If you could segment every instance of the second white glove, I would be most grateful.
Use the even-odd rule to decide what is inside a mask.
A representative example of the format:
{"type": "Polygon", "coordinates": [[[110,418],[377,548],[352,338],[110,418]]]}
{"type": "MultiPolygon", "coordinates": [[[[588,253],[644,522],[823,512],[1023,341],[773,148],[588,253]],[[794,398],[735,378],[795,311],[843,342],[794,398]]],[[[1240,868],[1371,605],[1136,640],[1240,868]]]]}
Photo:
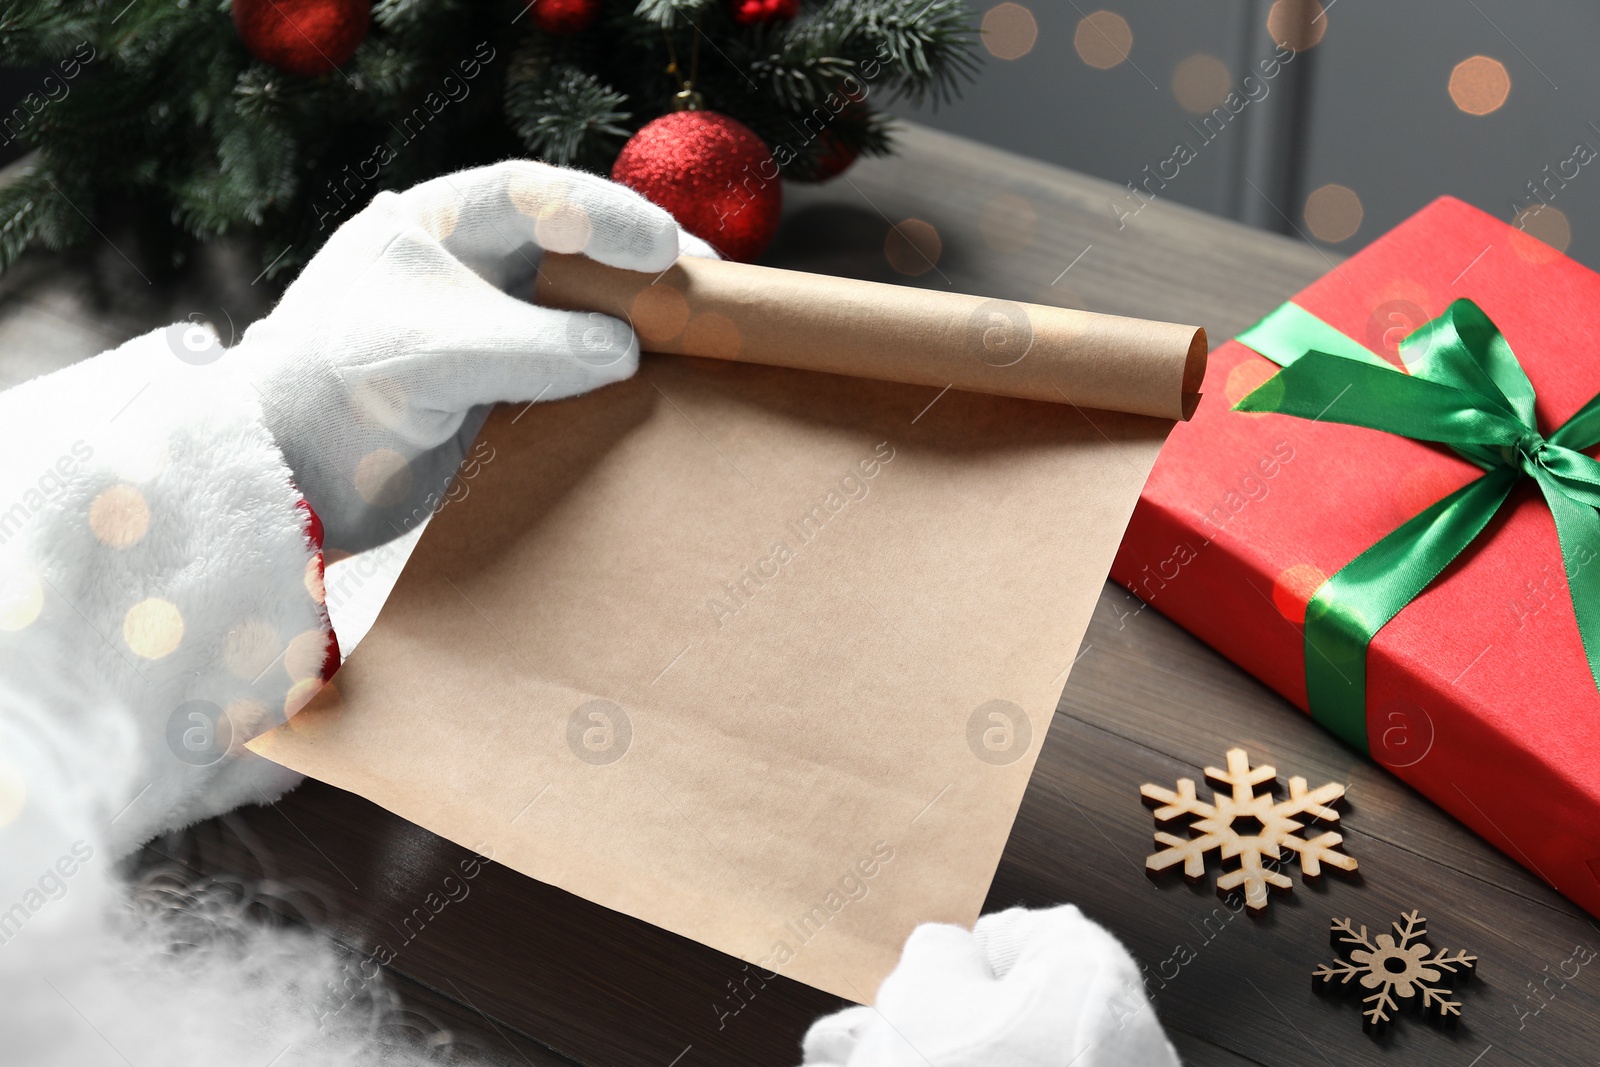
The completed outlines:
{"type": "Polygon", "coordinates": [[[971,933],[955,925],[926,924],[912,931],[896,969],[882,982],[873,1006],[852,1008],[818,1020],[805,1037],[803,1067],[1075,1067],[1178,1067],[1178,1061],[1146,997],[1136,963],[1111,934],[1070,905],[1036,911],[1018,908],[981,917],[971,933]]]}

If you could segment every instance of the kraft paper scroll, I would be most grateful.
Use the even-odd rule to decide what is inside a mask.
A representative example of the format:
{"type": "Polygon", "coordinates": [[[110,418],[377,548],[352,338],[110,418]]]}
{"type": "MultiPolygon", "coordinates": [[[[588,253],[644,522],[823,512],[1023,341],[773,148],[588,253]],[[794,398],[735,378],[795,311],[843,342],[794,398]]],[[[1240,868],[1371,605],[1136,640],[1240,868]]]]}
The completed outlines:
{"type": "MultiPolygon", "coordinates": [[[[501,408],[485,426],[466,493],[434,517],[373,628],[330,685],[287,725],[250,743],[257,752],[378,804],[523,873],[844,997],[868,1003],[916,923],[975,921],[1120,537],[1171,421],[970,391],[760,365],[771,337],[727,333],[743,316],[720,313],[700,327],[737,346],[740,362],[646,354],[635,378],[568,401],[501,408]]],[[[1176,417],[1185,365],[1158,352],[1164,410],[1176,417]]],[[[841,357],[823,345],[796,358],[836,364],[841,357]]],[[[714,311],[692,309],[683,332],[714,311]]]]}
{"type": "Polygon", "coordinates": [[[1178,419],[1192,415],[1205,369],[1207,342],[1204,331],[1194,327],[685,256],[666,273],[654,276],[610,267],[579,255],[549,255],[539,270],[537,301],[551,306],[608,313],[631,322],[647,351],[758,363],[1178,419]]]}

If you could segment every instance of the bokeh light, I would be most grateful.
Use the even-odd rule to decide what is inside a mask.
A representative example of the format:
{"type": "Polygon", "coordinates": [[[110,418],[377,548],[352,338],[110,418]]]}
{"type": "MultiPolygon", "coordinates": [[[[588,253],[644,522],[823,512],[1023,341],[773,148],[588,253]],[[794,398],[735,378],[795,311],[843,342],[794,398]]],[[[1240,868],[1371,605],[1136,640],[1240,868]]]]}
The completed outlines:
{"type": "Polygon", "coordinates": [[[1357,232],[1363,219],[1364,211],[1359,197],[1354,190],[1335,182],[1322,186],[1311,193],[1306,202],[1304,217],[1307,226],[1313,235],[1324,242],[1337,243],[1346,240],[1357,232]]]}
{"type": "Polygon", "coordinates": [[[546,251],[567,254],[580,253],[586,248],[592,235],[592,226],[586,209],[575,200],[562,199],[545,206],[539,211],[535,224],[535,236],[540,246],[546,251]]]}
{"type": "Polygon", "coordinates": [[[122,484],[109,487],[96,496],[89,509],[89,522],[92,532],[99,541],[112,548],[126,548],[141,541],[148,530],[150,518],[149,508],[143,494],[133,486],[122,484]]]}
{"type": "Polygon", "coordinates": [[[417,219],[422,228],[439,241],[447,240],[455,231],[459,222],[459,195],[446,187],[438,189],[436,194],[417,207],[417,219]]]}
{"type": "Polygon", "coordinates": [[[0,632],[17,632],[31,625],[41,613],[44,601],[42,584],[33,572],[18,565],[9,566],[0,561],[0,632]]]}
{"type": "Polygon", "coordinates": [[[1550,262],[1569,248],[1572,238],[1570,221],[1563,211],[1547,204],[1539,203],[1525,208],[1514,217],[1513,224],[1517,231],[1512,236],[1512,248],[1525,260],[1536,263],[1550,262]]]}
{"type": "Polygon", "coordinates": [[[226,728],[230,739],[229,754],[236,755],[243,746],[243,739],[255,736],[272,725],[267,707],[259,701],[248,697],[240,697],[229,702],[223,712],[228,724],[226,728]]]}
{"type": "Polygon", "coordinates": [[[687,325],[690,315],[690,308],[682,292],[669,284],[657,283],[644,288],[635,297],[630,308],[632,323],[643,345],[664,343],[679,335],[687,325]]]}
{"type": "Polygon", "coordinates": [[[1034,48],[1038,35],[1037,22],[1031,10],[1020,3],[1007,2],[996,5],[987,11],[981,22],[981,39],[984,47],[991,55],[1003,60],[1016,60],[1028,54],[1034,48]]]}
{"type": "Polygon", "coordinates": [[[1028,247],[1034,240],[1038,223],[1038,214],[1032,202],[1023,196],[1008,194],[1001,194],[988,199],[980,210],[979,221],[979,232],[987,245],[999,252],[1016,252],[1028,247]]]}
{"type": "Polygon", "coordinates": [[[336,696],[337,692],[331,684],[325,683],[319,678],[307,678],[293,684],[286,694],[283,708],[285,719],[291,719],[315,697],[326,689],[336,696]]]}
{"type": "Polygon", "coordinates": [[[918,276],[934,269],[942,252],[942,241],[936,228],[928,222],[909,217],[890,229],[885,240],[885,255],[891,267],[898,272],[910,276],[918,276]]]}
{"type": "Polygon", "coordinates": [[[284,667],[290,678],[296,682],[311,679],[320,679],[329,648],[329,640],[326,633],[314,629],[301,632],[290,641],[284,653],[284,667]]]}
{"type": "Polygon", "coordinates": [[[125,615],[122,630],[125,643],[137,656],[153,660],[163,658],[177,649],[182,642],[184,631],[184,621],[177,606],[165,599],[152,597],[135,604],[125,615]]]}
{"type": "Polygon", "coordinates": [[[320,605],[325,603],[326,595],[323,560],[319,556],[314,556],[307,561],[303,577],[303,582],[308,593],[314,602],[320,605]]]}
{"type": "Polygon", "coordinates": [[[276,661],[283,647],[273,627],[261,619],[249,619],[231,628],[224,637],[222,654],[224,664],[232,676],[251,683],[276,661]]]}
{"type": "MultiPolygon", "coordinates": [[[[1280,368],[1264,358],[1246,359],[1232,369],[1225,380],[1224,391],[1228,405],[1232,407],[1275,375],[1280,368]]],[[[1238,412],[1234,414],[1258,417],[1268,414],[1263,412],[1238,412]]]]}
{"type": "Polygon", "coordinates": [[[353,481],[358,493],[370,504],[377,507],[388,507],[397,504],[405,498],[411,487],[412,475],[409,462],[397,451],[390,449],[376,449],[364,455],[358,463],[353,481]]]}
{"type": "Polygon", "coordinates": [[[1268,13],[1267,26],[1271,38],[1280,46],[1299,52],[1313,47],[1320,42],[1326,30],[1328,20],[1320,0],[1275,0],[1268,13]]]}
{"type": "Polygon", "coordinates": [[[737,358],[742,349],[742,335],[736,324],[726,316],[713,312],[707,312],[695,317],[684,330],[685,346],[696,353],[715,358],[731,360],[737,358]]]}
{"type": "Polygon", "coordinates": [[[1198,53],[1183,59],[1173,71],[1172,90],[1180,105],[1193,114],[1205,114],[1220,106],[1232,87],[1232,76],[1225,63],[1213,55],[1198,53]]]}
{"type": "Polygon", "coordinates": [[[1508,72],[1500,61],[1484,55],[1475,55],[1458,63],[1453,69],[1449,81],[1449,92],[1453,102],[1463,112],[1479,116],[1489,114],[1499,109],[1507,99],[1511,84],[1508,72]]]}
{"type": "Polygon", "coordinates": [[[1275,606],[1284,617],[1297,625],[1303,624],[1309,600],[1327,579],[1326,574],[1313,564],[1303,563],[1288,567],[1278,575],[1273,584],[1272,599],[1275,606]]]}
{"type": "Polygon", "coordinates": [[[1074,36],[1074,47],[1083,62],[1098,69],[1112,69],[1128,59],[1133,43],[1133,35],[1128,21],[1116,12],[1100,10],[1083,17],[1078,24],[1074,36]]]}

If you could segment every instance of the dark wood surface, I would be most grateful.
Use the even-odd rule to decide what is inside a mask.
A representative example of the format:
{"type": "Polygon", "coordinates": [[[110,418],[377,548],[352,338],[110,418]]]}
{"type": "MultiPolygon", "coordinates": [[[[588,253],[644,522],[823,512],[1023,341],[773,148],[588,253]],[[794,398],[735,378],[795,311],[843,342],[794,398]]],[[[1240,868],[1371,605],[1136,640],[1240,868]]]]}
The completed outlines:
{"type": "MultiPolygon", "coordinates": [[[[1574,946],[1600,947],[1600,926],[1532,875],[1124,591],[1108,584],[1058,707],[985,909],[1073,902],[1120,937],[1144,965],[1161,1018],[1188,1064],[1591,1064],[1600,1054],[1600,957],[1573,973],[1574,946]],[[1276,899],[1261,919],[1233,911],[1208,888],[1143,873],[1154,824],[1138,785],[1198,776],[1236,745],[1288,775],[1347,784],[1346,847],[1362,867],[1276,899]],[[1364,1036],[1356,1005],[1313,993],[1311,970],[1330,955],[1328,921],[1337,914],[1379,928],[1413,906],[1427,916],[1433,943],[1479,955],[1479,978],[1465,987],[1463,1023],[1448,1031],[1407,1018],[1383,1041],[1364,1036]]],[[[385,944],[414,1029],[447,1031],[486,1063],[684,1066],[695,1064],[795,1063],[804,1026],[836,1000],[783,980],[729,992],[749,974],[738,961],[494,866],[483,867],[461,897],[434,913],[424,904],[468,856],[463,850],[345,793],[309,782],[275,806],[238,812],[150,846],[143,862],[178,862],[214,874],[266,880],[358,958],[385,944]]],[[[1113,186],[924,130],[907,130],[897,159],[862,163],[829,186],[790,190],[785,226],[768,260],[780,265],[1201,324],[1218,344],[1333,265],[1319,250],[1158,201],[1119,229],[1108,203],[1113,186]],[[904,233],[934,262],[915,277],[892,268],[926,265],[904,233]],[[941,249],[933,252],[913,218],[937,230],[941,249]]],[[[144,327],[223,305],[242,322],[260,311],[261,295],[221,268],[146,287],[102,253],[96,267],[39,256],[0,283],[0,386],[95,351],[144,327]]]]}

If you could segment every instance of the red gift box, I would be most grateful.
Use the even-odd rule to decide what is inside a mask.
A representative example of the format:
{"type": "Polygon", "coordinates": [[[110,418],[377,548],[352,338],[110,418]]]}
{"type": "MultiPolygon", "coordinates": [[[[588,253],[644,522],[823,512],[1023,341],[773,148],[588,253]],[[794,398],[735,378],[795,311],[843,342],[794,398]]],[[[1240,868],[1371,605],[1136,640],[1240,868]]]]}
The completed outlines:
{"type": "MultiPolygon", "coordinates": [[[[1477,540],[1373,638],[1367,653],[1366,733],[1371,756],[1591,913],[1600,916],[1600,696],[1581,644],[1553,517],[1531,479],[1524,479],[1477,540]]],[[[1229,408],[1277,372],[1277,365],[1234,340],[1212,354],[1197,416],[1174,430],[1139,501],[1111,574],[1118,582],[1305,710],[1307,706],[1303,625],[1307,602],[1325,579],[1422,509],[1485,473],[1447,448],[1361,427],[1229,408]]],[[[1548,434],[1600,392],[1600,277],[1523,232],[1450,197],[1439,199],[1292,299],[1300,306],[1396,366],[1403,366],[1397,343],[1456,299],[1470,298],[1496,323],[1536,389],[1539,430],[1548,434]]]]}

